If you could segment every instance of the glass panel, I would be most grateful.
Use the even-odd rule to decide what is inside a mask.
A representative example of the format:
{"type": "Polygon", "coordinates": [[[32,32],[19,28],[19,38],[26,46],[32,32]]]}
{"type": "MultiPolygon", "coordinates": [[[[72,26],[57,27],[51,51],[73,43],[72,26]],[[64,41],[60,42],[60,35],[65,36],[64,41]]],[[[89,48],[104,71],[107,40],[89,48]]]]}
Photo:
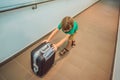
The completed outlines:
{"type": "Polygon", "coordinates": [[[14,8],[23,6],[32,4],[42,2],[49,1],[51,0],[0,0],[0,11],[2,11],[14,8]]]}

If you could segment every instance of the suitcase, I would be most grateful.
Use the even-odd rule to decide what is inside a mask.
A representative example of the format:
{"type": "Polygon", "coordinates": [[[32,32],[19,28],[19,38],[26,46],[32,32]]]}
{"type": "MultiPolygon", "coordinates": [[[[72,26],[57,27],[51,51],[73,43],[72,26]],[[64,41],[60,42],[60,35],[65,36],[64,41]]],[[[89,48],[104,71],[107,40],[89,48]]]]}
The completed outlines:
{"type": "Polygon", "coordinates": [[[41,77],[42,76],[47,72],[49,71],[49,70],[52,66],[54,62],[55,56],[55,52],[53,47],[51,43],[47,42],[44,42],[41,44],[33,50],[32,49],[31,56],[31,67],[34,73],[39,76],[41,77]]]}

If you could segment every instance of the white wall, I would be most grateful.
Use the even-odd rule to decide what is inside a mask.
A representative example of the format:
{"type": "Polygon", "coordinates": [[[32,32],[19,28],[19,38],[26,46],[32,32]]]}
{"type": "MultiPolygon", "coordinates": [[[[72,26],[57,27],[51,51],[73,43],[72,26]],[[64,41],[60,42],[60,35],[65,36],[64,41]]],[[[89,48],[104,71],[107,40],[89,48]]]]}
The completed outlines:
{"type": "Polygon", "coordinates": [[[99,0],[56,0],[54,1],[38,5],[38,8],[34,10],[30,9],[33,7],[28,7],[15,10],[6,12],[0,13],[0,63],[12,56],[16,54],[16,53],[20,51],[32,43],[39,39],[52,30],[56,27],[64,16],[72,16],[72,17],[79,13],[97,1],[99,0]]]}
{"type": "Polygon", "coordinates": [[[112,80],[120,80],[120,17],[119,20],[119,25],[118,34],[117,45],[116,50],[115,61],[114,65],[113,78],[112,80]]]}

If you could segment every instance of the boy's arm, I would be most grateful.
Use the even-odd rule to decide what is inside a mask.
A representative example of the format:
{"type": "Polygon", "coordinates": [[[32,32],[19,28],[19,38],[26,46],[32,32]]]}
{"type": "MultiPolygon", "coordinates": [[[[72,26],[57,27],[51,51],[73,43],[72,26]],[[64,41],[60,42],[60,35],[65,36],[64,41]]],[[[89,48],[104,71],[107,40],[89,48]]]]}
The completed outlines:
{"type": "Polygon", "coordinates": [[[57,27],[50,35],[47,40],[48,40],[48,42],[52,39],[59,30],[58,29],[57,27]]]}
{"type": "Polygon", "coordinates": [[[66,37],[62,39],[62,40],[55,44],[57,46],[55,47],[59,47],[67,40],[69,40],[67,39],[71,36],[68,34],[65,36],[66,37]]]}

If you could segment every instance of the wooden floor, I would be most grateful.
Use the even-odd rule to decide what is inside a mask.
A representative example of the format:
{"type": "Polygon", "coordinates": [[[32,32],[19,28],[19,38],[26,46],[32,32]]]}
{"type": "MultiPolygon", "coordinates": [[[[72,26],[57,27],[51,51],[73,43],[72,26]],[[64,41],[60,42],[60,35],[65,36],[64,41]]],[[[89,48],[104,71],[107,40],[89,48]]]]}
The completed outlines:
{"type": "MultiPolygon", "coordinates": [[[[79,26],[79,30],[76,36],[76,42],[77,44],[75,48],[72,48],[70,52],[66,55],[62,57],[61,58],[58,54],[61,49],[61,47],[57,53],[56,52],[55,63],[48,73],[44,76],[42,78],[38,77],[32,72],[30,64],[30,53],[34,48],[40,44],[41,40],[37,43],[26,50],[9,62],[4,65],[0,67],[0,80],[110,80],[112,67],[113,60],[114,56],[114,52],[116,44],[116,35],[118,23],[119,8],[117,4],[114,2],[107,0],[105,1],[101,1],[91,7],[82,13],[76,16],[74,19],[78,22],[79,26]]],[[[59,32],[56,37],[52,40],[52,44],[53,43],[57,42],[65,36],[62,32],[59,32]]],[[[47,35],[46,37],[42,39],[42,40],[48,37],[47,35]]]]}

